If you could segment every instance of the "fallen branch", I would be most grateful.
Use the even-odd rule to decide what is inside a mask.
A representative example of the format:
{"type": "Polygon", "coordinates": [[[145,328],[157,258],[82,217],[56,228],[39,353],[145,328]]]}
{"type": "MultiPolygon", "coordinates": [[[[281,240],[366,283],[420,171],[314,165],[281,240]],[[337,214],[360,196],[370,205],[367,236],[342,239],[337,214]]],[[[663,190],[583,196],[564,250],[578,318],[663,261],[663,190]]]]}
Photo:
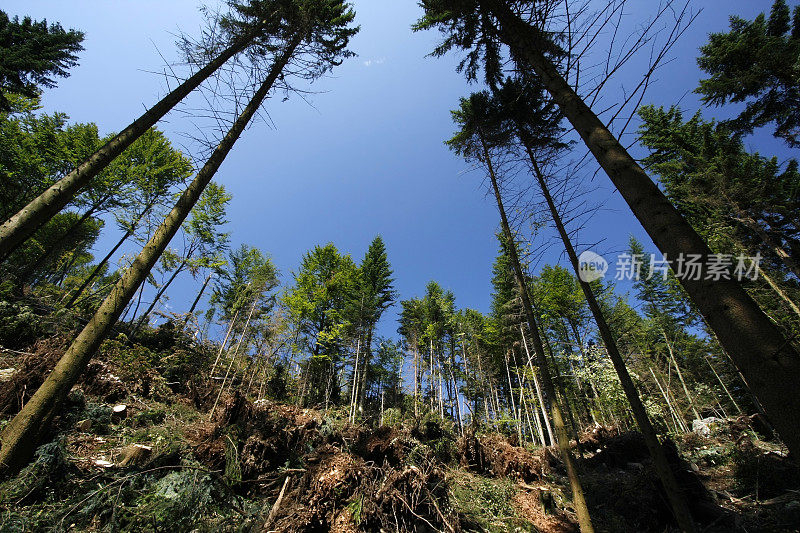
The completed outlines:
{"type": "Polygon", "coordinates": [[[273,505],[263,527],[263,530],[267,530],[274,520],[277,514],[281,504],[284,497],[285,492],[291,480],[291,476],[287,476],[277,499],[273,505]]]}

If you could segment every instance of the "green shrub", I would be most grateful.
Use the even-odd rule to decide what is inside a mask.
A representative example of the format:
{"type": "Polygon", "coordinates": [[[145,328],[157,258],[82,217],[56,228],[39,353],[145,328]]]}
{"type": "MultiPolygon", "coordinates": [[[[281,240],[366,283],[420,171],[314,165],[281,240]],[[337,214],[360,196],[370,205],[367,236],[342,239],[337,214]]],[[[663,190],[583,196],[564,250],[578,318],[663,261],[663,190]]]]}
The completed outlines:
{"type": "Polygon", "coordinates": [[[53,489],[52,485],[64,478],[73,467],[66,461],[64,443],[60,440],[40,446],[36,451],[34,461],[28,465],[15,477],[5,481],[0,486],[0,502],[17,504],[26,501],[37,500],[43,498],[49,489],[53,489]]]}
{"type": "Polygon", "coordinates": [[[47,335],[49,329],[42,316],[36,314],[31,307],[14,302],[0,301],[0,344],[6,347],[13,348],[25,347],[31,344],[39,338],[47,335]]]}

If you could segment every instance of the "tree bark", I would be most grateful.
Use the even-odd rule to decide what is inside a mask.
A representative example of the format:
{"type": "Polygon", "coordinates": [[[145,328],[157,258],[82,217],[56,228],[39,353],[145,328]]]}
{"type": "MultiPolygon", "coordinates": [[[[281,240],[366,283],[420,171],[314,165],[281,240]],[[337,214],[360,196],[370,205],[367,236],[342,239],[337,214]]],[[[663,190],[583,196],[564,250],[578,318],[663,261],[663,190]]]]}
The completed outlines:
{"type": "Polygon", "coordinates": [[[484,145],[484,160],[488,170],[501,219],[502,228],[508,243],[510,257],[523,306],[528,321],[538,365],[541,371],[542,384],[550,406],[550,410],[555,428],[556,438],[567,472],[572,491],[573,501],[580,527],[581,533],[593,533],[594,530],[577,470],[570,448],[569,440],[560,407],[556,398],[555,387],[550,376],[548,365],[533,308],[529,298],[524,275],[518,255],[514,238],[507,219],[495,173],[486,146],[484,145]]]}
{"type": "Polygon", "coordinates": [[[132,234],[130,230],[124,234],[113,248],[105,256],[81,285],[73,294],[65,305],[65,308],[70,308],[75,305],[79,298],[99,274],[113,255],[132,234]]]}
{"type": "Polygon", "coordinates": [[[19,245],[32,235],[34,231],[67,205],[78,193],[85,186],[112,161],[191,92],[232,57],[248,46],[255,33],[238,40],[213,60],[168,94],[66,176],[54,184],[0,226],[0,262],[4,261],[19,245]]]}
{"type": "MultiPolygon", "coordinates": [[[[616,340],[611,330],[589,283],[580,278],[580,267],[579,260],[550,192],[544,177],[530,147],[526,145],[526,149],[531,160],[535,176],[549,209],[553,221],[561,238],[571,264],[599,330],[601,338],[619,378],[621,385],[631,407],[632,412],[653,461],[654,466],[664,488],[679,527],[686,532],[693,532],[697,530],[682,490],[675,477],[637,389],[628,371],[617,345],[616,340]]],[[[577,328],[573,331],[578,336],[577,328]]]]}
{"type": "Polygon", "coordinates": [[[134,338],[143,325],[146,323],[148,317],[152,312],[168,288],[180,272],[182,272],[186,265],[187,260],[184,260],[175,270],[165,284],[158,291],[153,301],[140,318],[131,334],[131,338],[134,338]]]}
{"type": "Polygon", "coordinates": [[[299,38],[295,38],[276,60],[269,74],[193,181],[181,195],[173,208],[129,268],[115,286],[86,326],[58,362],[54,369],[24,407],[9,423],[0,436],[0,474],[15,473],[29,460],[42,430],[47,427],[54,412],[61,404],[118,318],[121,312],[140,286],[183,223],[243,131],[261,105],[299,43],[299,38]]]}
{"type": "MultiPolygon", "coordinates": [[[[514,56],[537,75],[630,207],[659,250],[671,258],[696,254],[706,259],[713,252],[601,121],[563,78],[553,63],[536,47],[537,39],[533,29],[512,11],[507,3],[501,0],[479,0],[481,5],[493,13],[500,25],[500,36],[512,50],[514,56]]],[[[800,456],[800,396],[797,392],[797,385],[800,381],[800,354],[763,312],[736,280],[689,280],[685,276],[679,280],[724,347],[730,355],[760,401],[782,439],[794,457],[800,456]]]]}

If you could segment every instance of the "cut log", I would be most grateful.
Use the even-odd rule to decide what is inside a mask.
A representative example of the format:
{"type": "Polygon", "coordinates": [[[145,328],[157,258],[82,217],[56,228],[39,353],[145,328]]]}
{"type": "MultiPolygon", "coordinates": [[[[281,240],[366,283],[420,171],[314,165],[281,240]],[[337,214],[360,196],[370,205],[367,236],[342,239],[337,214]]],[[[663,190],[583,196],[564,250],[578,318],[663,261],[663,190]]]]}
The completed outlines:
{"type": "Polygon", "coordinates": [[[123,404],[118,404],[120,405],[115,405],[112,409],[112,422],[117,423],[127,417],[127,406],[123,404]]]}
{"type": "Polygon", "coordinates": [[[140,465],[148,460],[152,453],[152,447],[139,444],[134,444],[124,448],[121,453],[121,459],[118,466],[140,465]]]}

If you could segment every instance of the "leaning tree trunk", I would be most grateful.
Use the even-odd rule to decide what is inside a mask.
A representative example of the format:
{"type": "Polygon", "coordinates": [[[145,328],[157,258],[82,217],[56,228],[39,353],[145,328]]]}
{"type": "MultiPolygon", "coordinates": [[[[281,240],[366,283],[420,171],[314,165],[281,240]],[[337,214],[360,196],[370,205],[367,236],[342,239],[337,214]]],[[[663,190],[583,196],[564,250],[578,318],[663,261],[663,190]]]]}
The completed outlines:
{"type": "Polygon", "coordinates": [[[135,338],[139,331],[147,322],[148,317],[153,311],[166,291],[179,274],[186,267],[187,260],[185,259],[175,270],[165,284],[158,291],[153,301],[147,309],[142,315],[132,331],[130,335],[131,340],[135,338]]]}
{"type": "Polygon", "coordinates": [[[23,281],[28,282],[39,269],[43,266],[57,253],[62,253],[68,244],[68,239],[77,233],[78,229],[84,224],[111,195],[110,194],[94,204],[74,223],[46,250],[31,264],[25,270],[19,277],[23,281]]]}
{"type": "Polygon", "coordinates": [[[191,306],[188,312],[188,315],[192,315],[194,312],[208,285],[214,273],[210,273],[206,278],[201,288],[191,306]]]}
{"type": "Polygon", "coordinates": [[[122,245],[134,232],[139,222],[155,204],[155,200],[149,202],[138,216],[131,226],[120,239],[117,243],[98,264],[87,278],[70,298],[64,307],[70,308],[77,302],[79,297],[99,274],[104,266],[122,245]]]}
{"type": "Polygon", "coordinates": [[[79,288],[75,290],[69,301],[64,306],[68,309],[73,307],[83,293],[93,282],[113,255],[132,234],[130,230],[123,235],[117,243],[96,266],[90,274],[84,281],[79,288]]]}
{"type": "Polygon", "coordinates": [[[528,295],[525,279],[517,251],[515,241],[508,222],[497,181],[489,155],[488,150],[484,144],[484,161],[487,166],[499,212],[501,217],[502,230],[508,242],[508,249],[515,277],[533,341],[534,350],[541,373],[541,380],[549,405],[555,431],[557,443],[566,468],[572,491],[573,501],[582,533],[592,533],[594,530],[573,456],[570,449],[570,444],[561,409],[557,401],[556,390],[550,375],[549,368],[532,305],[528,295]]]}
{"type": "Polygon", "coordinates": [[[682,490],[675,477],[644,405],[622,357],[614,337],[591,287],[589,283],[580,278],[580,267],[577,255],[536,160],[530,148],[526,146],[539,186],[547,204],[553,221],[556,227],[592,314],[597,324],[600,335],[619,378],[621,385],[630,405],[635,420],[642,434],[658,475],[664,488],[679,527],[686,532],[693,532],[697,530],[682,490]]]}
{"type": "MultiPolygon", "coordinates": [[[[658,248],[670,258],[697,255],[706,258],[712,254],[711,250],[597,116],[569,85],[552,62],[538,48],[536,31],[513,12],[504,0],[479,0],[482,5],[495,15],[500,25],[500,36],[512,51],[512,55],[540,78],[556,103],[586,144],[658,248]]],[[[681,283],[743,375],[759,400],[782,439],[794,456],[800,456],[800,395],[796,389],[800,379],[800,354],[763,312],[736,280],[694,280],[681,278],[681,283]]]]}
{"type": "Polygon", "coordinates": [[[232,57],[244,49],[253,37],[247,36],[238,40],[196,73],[177,87],[108,142],[74,170],[50,187],[0,226],[0,262],[3,261],[41,226],[67,205],[93,178],[192,91],[232,57]]]}
{"type": "Polygon", "coordinates": [[[301,40],[297,37],[285,49],[272,67],[267,77],[192,182],[181,195],[174,207],[85,327],[58,362],[54,369],[24,407],[11,421],[0,435],[0,474],[12,473],[19,470],[30,458],[42,432],[79,377],[129,301],[135,293],[181,226],[243,131],[262,103],[301,40]]]}

